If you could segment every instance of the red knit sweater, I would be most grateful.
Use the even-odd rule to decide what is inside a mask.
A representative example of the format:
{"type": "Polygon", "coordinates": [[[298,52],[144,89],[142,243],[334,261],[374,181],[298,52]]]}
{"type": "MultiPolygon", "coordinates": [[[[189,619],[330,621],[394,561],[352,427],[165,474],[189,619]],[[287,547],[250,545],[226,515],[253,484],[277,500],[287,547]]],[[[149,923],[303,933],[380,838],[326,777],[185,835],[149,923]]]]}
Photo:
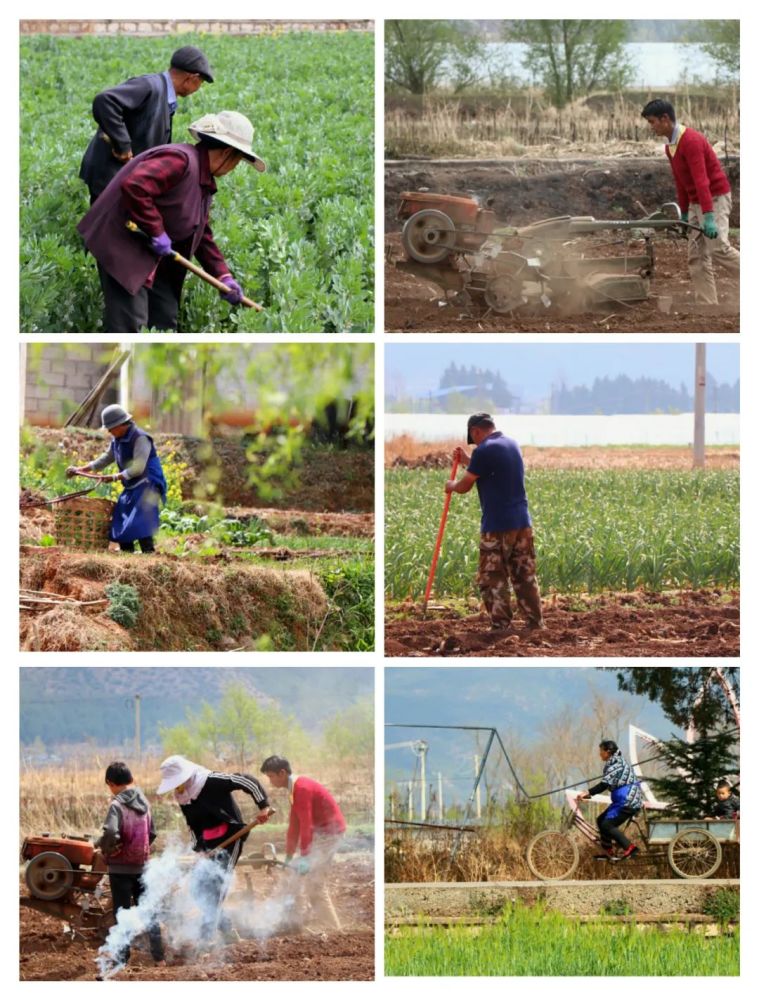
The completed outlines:
{"type": "Polygon", "coordinates": [[[704,213],[713,211],[713,198],[730,192],[730,184],[712,147],[704,135],[689,127],[682,133],[673,155],[669,146],[665,147],[673,172],[677,193],[677,199],[684,217],[687,216],[689,204],[698,203],[704,213]]]}
{"type": "Polygon", "coordinates": [[[308,855],[314,834],[329,835],[337,835],[343,833],[346,827],[345,820],[337,803],[329,791],[315,780],[301,776],[296,778],[292,796],[292,804],[286,841],[286,855],[293,855],[299,842],[301,855],[308,855]]]}

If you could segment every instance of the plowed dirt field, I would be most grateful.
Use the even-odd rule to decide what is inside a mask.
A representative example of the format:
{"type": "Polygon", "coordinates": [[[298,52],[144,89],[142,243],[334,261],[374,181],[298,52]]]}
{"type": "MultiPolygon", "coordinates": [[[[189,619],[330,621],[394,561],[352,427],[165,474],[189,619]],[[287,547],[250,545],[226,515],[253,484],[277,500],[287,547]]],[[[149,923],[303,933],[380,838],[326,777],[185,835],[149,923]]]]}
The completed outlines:
{"type": "Polygon", "coordinates": [[[431,610],[423,621],[421,611],[412,604],[389,605],[386,609],[385,655],[389,657],[583,657],[590,656],[682,657],[737,657],[740,651],[739,592],[715,589],[651,594],[642,592],[586,597],[552,596],[544,601],[545,631],[526,631],[520,619],[515,619],[513,630],[491,633],[485,614],[450,610],[431,610]]]}

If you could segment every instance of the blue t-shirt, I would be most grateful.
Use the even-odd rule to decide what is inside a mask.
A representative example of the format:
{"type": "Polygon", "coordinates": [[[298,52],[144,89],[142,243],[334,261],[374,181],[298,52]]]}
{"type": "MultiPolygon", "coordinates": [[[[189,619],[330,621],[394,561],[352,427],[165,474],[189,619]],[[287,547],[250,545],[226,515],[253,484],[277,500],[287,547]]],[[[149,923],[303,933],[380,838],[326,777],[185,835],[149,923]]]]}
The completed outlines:
{"type": "Polygon", "coordinates": [[[518,445],[515,440],[505,437],[500,431],[494,431],[473,451],[467,471],[478,477],[476,484],[482,511],[481,532],[502,532],[531,526],[524,483],[524,468],[522,456],[518,445]]]}

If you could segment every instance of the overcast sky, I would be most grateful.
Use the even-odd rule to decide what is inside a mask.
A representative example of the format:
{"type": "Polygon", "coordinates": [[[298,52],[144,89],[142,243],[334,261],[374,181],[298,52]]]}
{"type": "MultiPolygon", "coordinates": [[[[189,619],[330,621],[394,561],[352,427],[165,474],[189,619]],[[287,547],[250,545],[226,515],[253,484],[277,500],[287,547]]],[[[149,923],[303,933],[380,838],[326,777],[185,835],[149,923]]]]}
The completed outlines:
{"type": "MultiPolygon", "coordinates": [[[[570,387],[583,384],[590,385],[596,377],[627,375],[633,379],[644,376],[662,379],[677,388],[682,383],[691,388],[694,375],[694,347],[692,343],[636,344],[591,344],[569,343],[534,344],[464,343],[391,344],[386,346],[385,367],[386,394],[421,396],[438,387],[440,376],[451,362],[500,372],[511,390],[523,399],[545,399],[550,393],[551,387],[564,381],[570,387]]],[[[707,371],[719,382],[735,383],[739,376],[739,347],[733,344],[707,344],[707,371]]]]}

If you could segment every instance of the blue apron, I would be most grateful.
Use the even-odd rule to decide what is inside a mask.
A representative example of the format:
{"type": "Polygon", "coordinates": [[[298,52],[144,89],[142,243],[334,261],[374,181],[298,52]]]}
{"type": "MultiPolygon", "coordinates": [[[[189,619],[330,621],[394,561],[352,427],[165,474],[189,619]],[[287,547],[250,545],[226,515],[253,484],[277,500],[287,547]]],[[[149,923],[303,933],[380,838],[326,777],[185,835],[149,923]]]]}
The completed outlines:
{"type": "MultiPolygon", "coordinates": [[[[617,818],[625,807],[627,807],[628,800],[633,789],[641,783],[639,782],[634,782],[617,787],[611,791],[611,804],[603,813],[604,818],[611,820],[617,818]]],[[[631,805],[629,808],[634,809],[631,805]]],[[[635,809],[636,813],[639,810],[635,809]]]]}
{"type": "Polygon", "coordinates": [[[124,436],[112,439],[112,452],[120,472],[128,467],[133,457],[135,443],[141,436],[149,439],[151,447],[150,455],[143,475],[133,484],[126,482],[114,508],[109,539],[116,542],[125,544],[155,535],[159,529],[159,509],[161,504],[165,503],[167,487],[161,464],[151,436],[134,424],[124,436]]]}

